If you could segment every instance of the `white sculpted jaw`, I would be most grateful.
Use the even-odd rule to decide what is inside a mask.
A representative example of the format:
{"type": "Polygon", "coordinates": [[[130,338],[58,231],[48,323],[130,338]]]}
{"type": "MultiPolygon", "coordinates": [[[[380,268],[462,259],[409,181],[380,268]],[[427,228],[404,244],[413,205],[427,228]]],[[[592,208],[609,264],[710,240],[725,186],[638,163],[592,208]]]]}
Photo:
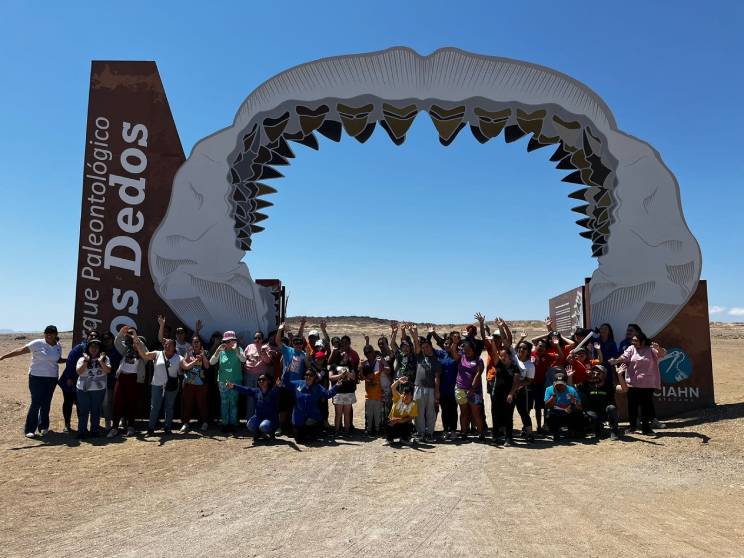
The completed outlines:
{"type": "Polygon", "coordinates": [[[263,197],[276,191],[262,181],[283,176],[277,169],[294,157],[292,142],[318,149],[316,133],[338,142],[344,133],[364,143],[378,126],[399,146],[418,114],[427,113],[443,145],[449,145],[466,126],[481,144],[503,134],[507,143],[529,135],[528,151],[552,145],[557,168],[572,171],[562,180],[581,185],[568,196],[583,202],[573,210],[580,213],[581,236],[591,240],[591,253],[600,262],[590,284],[593,323],[608,321],[618,329],[635,320],[654,335],[677,313],[693,293],[700,275],[701,260],[698,246],[683,220],[676,181],[650,146],[618,131],[609,109],[593,92],[575,80],[546,68],[505,59],[472,55],[453,49],[443,49],[425,58],[408,49],[391,49],[380,53],[324,59],[288,70],[260,86],[241,106],[233,126],[200,141],[176,177],[169,211],[151,243],[150,265],[159,293],[182,319],[202,312],[217,330],[235,328],[235,307],[248,328],[272,322],[273,304],[265,290],[255,285],[241,260],[266,216],[260,211],[272,204],[263,197]],[[206,216],[195,222],[182,216],[197,208],[206,216]]]}

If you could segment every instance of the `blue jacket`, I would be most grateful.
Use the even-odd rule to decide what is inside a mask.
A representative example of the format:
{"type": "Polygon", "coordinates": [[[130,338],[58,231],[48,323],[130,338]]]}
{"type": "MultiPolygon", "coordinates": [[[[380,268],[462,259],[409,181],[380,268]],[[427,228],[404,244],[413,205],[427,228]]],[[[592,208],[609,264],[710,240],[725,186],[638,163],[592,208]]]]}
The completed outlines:
{"type": "Polygon", "coordinates": [[[271,421],[274,425],[278,424],[278,399],[280,391],[279,387],[273,386],[265,393],[259,388],[244,386],[235,384],[234,389],[255,399],[255,415],[259,421],[267,420],[271,421]]]}
{"type": "Polygon", "coordinates": [[[82,357],[87,347],[87,342],[84,341],[75,346],[69,351],[64,370],[58,381],[59,386],[63,392],[72,393],[76,393],[76,384],[78,377],[76,369],[78,360],[82,357]],[[72,386],[67,386],[67,380],[73,380],[72,386]]]}
{"type": "Polygon", "coordinates": [[[308,386],[304,380],[292,381],[295,399],[292,417],[292,424],[297,427],[304,426],[308,418],[320,422],[322,418],[320,411],[319,402],[323,399],[331,399],[336,393],[337,385],[328,390],[321,385],[316,383],[308,386]]]}

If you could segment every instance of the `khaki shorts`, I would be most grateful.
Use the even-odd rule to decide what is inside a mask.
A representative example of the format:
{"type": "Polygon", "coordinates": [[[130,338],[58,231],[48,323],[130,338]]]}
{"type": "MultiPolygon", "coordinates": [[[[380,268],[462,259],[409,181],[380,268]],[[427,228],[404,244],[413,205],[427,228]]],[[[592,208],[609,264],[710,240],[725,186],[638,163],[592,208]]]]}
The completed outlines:
{"type": "Polygon", "coordinates": [[[341,393],[337,394],[333,397],[333,405],[351,405],[357,402],[355,393],[341,393]]]}
{"type": "Polygon", "coordinates": [[[469,403],[475,405],[483,405],[483,399],[482,394],[475,392],[469,395],[468,391],[461,388],[455,387],[455,398],[458,405],[464,405],[469,403]]]}

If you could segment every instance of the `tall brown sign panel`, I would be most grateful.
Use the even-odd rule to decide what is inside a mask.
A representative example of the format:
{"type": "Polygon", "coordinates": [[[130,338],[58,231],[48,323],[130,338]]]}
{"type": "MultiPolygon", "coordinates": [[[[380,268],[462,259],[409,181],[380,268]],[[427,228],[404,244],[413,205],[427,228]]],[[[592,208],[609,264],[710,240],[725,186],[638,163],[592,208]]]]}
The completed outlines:
{"type": "Polygon", "coordinates": [[[150,341],[155,339],[157,331],[156,313],[163,313],[172,325],[177,321],[155,291],[148,264],[148,252],[150,239],[163,217],[169,203],[174,175],[185,159],[182,147],[155,62],[109,61],[93,61],[91,73],[85,153],[74,325],[74,339],[79,340],[87,329],[115,332],[122,324],[134,326],[150,341]]]}

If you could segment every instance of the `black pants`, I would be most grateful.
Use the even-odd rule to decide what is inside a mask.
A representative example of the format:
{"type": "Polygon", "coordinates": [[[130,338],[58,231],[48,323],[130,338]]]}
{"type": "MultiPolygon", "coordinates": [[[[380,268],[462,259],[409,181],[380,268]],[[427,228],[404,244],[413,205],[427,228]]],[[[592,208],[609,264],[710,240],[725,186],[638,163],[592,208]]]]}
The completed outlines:
{"type": "Polygon", "coordinates": [[[458,406],[454,394],[454,389],[452,394],[447,395],[441,394],[440,397],[441,415],[443,427],[445,432],[452,431],[457,431],[458,413],[458,406]]]}
{"type": "Polygon", "coordinates": [[[529,413],[530,409],[530,401],[528,391],[526,387],[519,389],[515,395],[513,404],[514,404],[520,416],[523,428],[532,428],[532,423],[531,418],[529,413]]]}
{"type": "Polygon", "coordinates": [[[615,405],[609,404],[604,410],[600,409],[586,411],[586,415],[593,433],[597,436],[601,435],[603,428],[603,424],[605,420],[608,422],[612,431],[616,433],[618,426],[618,414],[615,405]]]}
{"type": "Polygon", "coordinates": [[[500,429],[504,429],[506,439],[512,439],[513,413],[515,407],[513,401],[510,405],[506,400],[511,389],[502,389],[504,390],[495,389],[492,394],[491,399],[492,408],[493,426],[492,432],[494,436],[499,436],[500,429]]]}
{"type": "Polygon", "coordinates": [[[630,387],[628,391],[627,402],[628,400],[628,413],[631,430],[637,427],[638,415],[638,409],[640,405],[641,414],[642,428],[645,430],[650,429],[650,422],[654,417],[654,409],[653,400],[654,388],[642,388],[630,387]]]}
{"type": "Polygon", "coordinates": [[[392,441],[396,438],[399,438],[403,440],[408,440],[413,432],[413,423],[411,422],[404,423],[388,424],[386,433],[386,437],[388,441],[392,441]]]}
{"type": "Polygon", "coordinates": [[[73,404],[77,407],[77,401],[76,392],[71,392],[63,391],[63,402],[62,409],[64,421],[65,425],[69,427],[71,425],[71,421],[73,404]]]}
{"type": "Polygon", "coordinates": [[[297,442],[315,441],[323,430],[323,422],[316,422],[312,424],[298,425],[292,425],[293,436],[297,442]]]}
{"type": "Polygon", "coordinates": [[[582,413],[575,411],[570,413],[556,412],[548,410],[546,417],[546,423],[551,433],[556,434],[558,433],[561,427],[567,427],[570,431],[579,432],[583,430],[583,417],[582,413]]]}

